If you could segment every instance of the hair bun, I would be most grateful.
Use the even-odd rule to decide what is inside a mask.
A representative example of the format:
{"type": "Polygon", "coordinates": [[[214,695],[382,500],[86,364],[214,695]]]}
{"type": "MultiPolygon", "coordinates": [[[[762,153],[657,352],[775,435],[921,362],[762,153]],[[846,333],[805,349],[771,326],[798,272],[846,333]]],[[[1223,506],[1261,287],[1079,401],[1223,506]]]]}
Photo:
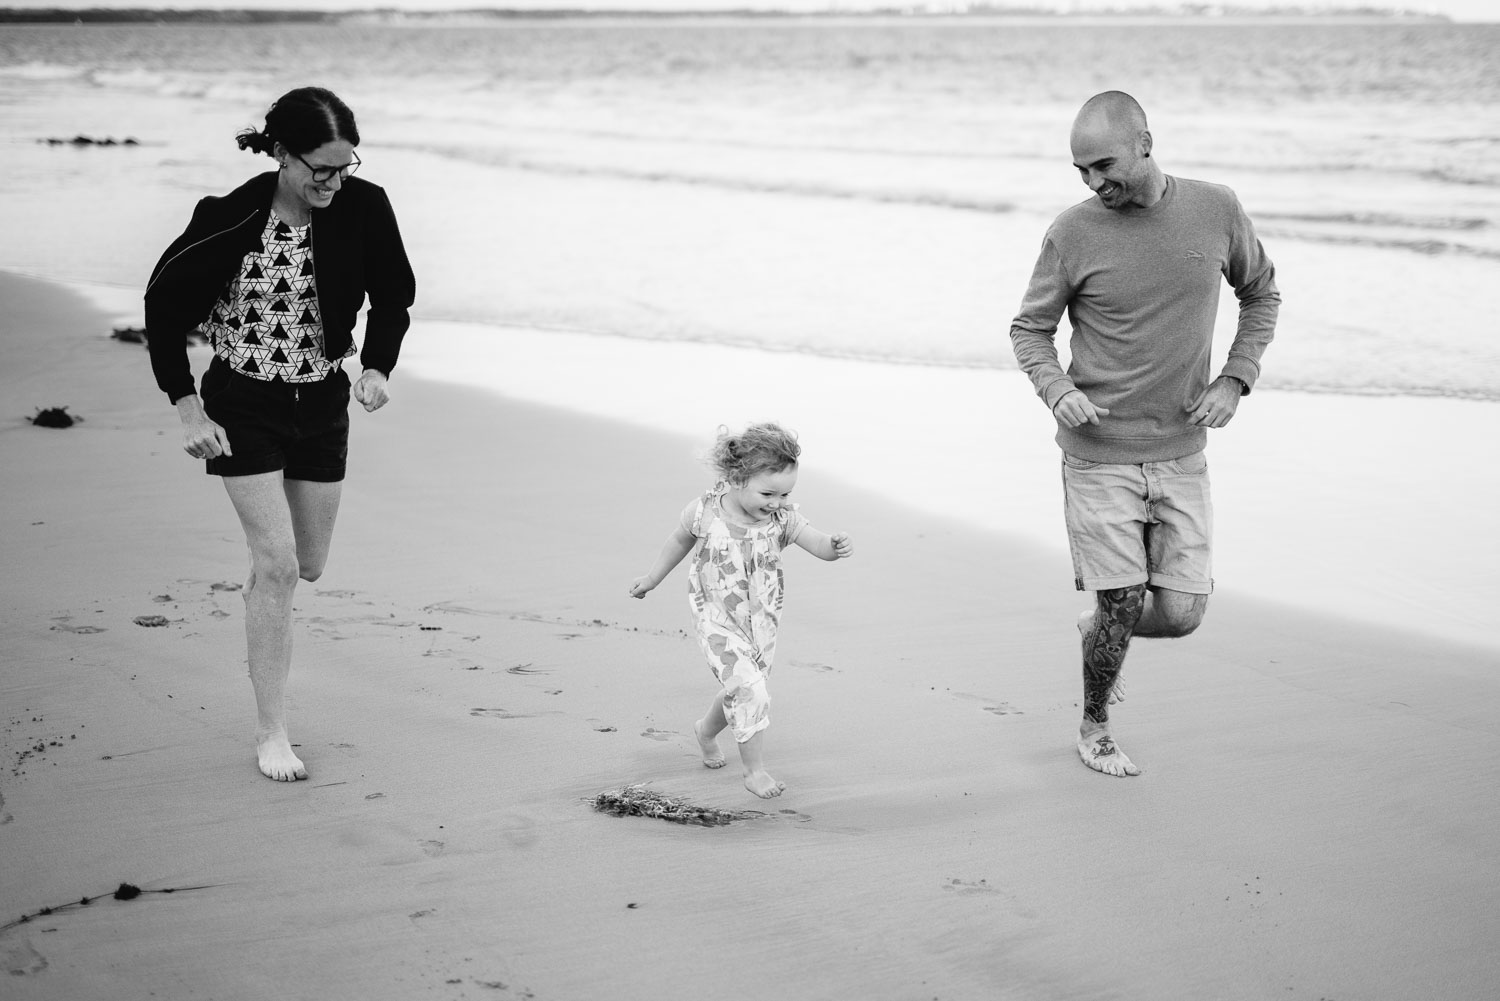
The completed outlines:
{"type": "Polygon", "coordinates": [[[250,129],[246,129],[236,135],[236,142],[241,150],[249,150],[256,153],[264,153],[268,155],[274,151],[275,140],[265,133],[250,129]]]}

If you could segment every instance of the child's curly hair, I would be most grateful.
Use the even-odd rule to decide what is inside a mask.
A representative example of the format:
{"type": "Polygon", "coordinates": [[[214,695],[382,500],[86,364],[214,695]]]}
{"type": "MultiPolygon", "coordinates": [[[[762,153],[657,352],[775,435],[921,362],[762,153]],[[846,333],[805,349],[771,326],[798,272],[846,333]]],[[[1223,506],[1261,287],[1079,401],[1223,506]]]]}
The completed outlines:
{"type": "Polygon", "coordinates": [[[707,457],[709,462],[731,485],[740,486],[758,474],[765,472],[779,472],[797,463],[802,449],[794,434],[771,422],[750,424],[739,434],[732,433],[726,426],[720,426],[717,439],[707,457]]]}

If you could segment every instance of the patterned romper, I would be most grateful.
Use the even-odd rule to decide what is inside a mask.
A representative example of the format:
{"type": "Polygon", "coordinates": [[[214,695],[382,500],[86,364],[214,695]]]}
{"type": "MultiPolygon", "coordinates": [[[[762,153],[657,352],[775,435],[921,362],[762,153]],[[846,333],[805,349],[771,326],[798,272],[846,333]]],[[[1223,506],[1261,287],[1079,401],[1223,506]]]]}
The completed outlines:
{"type": "Polygon", "coordinates": [[[777,629],[783,601],[782,551],[794,542],[808,521],[793,508],[779,510],[766,523],[744,526],[725,517],[722,504],[728,484],[720,482],[684,511],[682,526],[700,541],[693,553],[688,575],[690,606],[694,614],[697,636],[711,668],[724,688],[724,713],[736,741],[742,743],[769,725],[769,698],[766,683],[773,659],[777,629]]]}

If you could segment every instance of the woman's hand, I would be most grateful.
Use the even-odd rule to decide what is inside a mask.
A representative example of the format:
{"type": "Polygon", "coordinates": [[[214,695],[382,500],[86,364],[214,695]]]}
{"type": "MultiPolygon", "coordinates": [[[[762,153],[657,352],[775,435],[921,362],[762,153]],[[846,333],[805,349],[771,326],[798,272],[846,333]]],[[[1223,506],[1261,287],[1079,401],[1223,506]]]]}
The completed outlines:
{"type": "Polygon", "coordinates": [[[389,400],[386,374],[376,369],[365,369],[352,388],[352,395],[369,413],[377,410],[386,404],[389,400]]]}
{"type": "Polygon", "coordinates": [[[199,395],[193,394],[179,399],[176,404],[183,427],[183,449],[192,457],[205,459],[232,454],[226,431],[206,415],[199,395]]]}

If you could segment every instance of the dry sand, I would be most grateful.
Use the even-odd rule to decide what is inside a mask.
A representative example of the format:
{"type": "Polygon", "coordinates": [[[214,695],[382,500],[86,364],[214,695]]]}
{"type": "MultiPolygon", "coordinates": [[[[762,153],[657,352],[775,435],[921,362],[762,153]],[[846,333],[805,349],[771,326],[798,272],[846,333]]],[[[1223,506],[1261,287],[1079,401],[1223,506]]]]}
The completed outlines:
{"type": "Polygon", "coordinates": [[[312,778],[278,785],[256,772],[239,594],[246,551],[222,489],[179,451],[173,413],[152,386],[144,350],[104,339],[107,321],[55,286],[0,275],[4,592],[0,797],[0,993],[15,999],[251,998],[818,999],[1469,999],[1489,996],[1500,973],[1500,808],[1494,711],[1500,689],[1494,653],[1221,594],[1195,638],[1136,645],[1116,732],[1145,775],[1124,781],[1093,774],[1076,760],[1078,596],[1053,585],[1055,554],[863,495],[807,467],[798,494],[813,523],[854,533],[860,552],[847,564],[793,558],[767,759],[788,793],[765,804],[746,795],[735,770],[699,767],[690,728],[714,690],[687,628],[681,570],[643,603],[625,596],[685,501],[704,485],[690,441],[396,374],[392,405],[374,417],[356,411],[350,475],[327,575],[299,588],[291,731],[312,778]],[[711,829],[595,814],[590,797],[629,782],[763,817],[711,829]],[[30,426],[22,415],[64,403],[86,421],[63,431],[30,426]],[[150,891],[131,901],[108,896],[124,881],[150,891]]]}

